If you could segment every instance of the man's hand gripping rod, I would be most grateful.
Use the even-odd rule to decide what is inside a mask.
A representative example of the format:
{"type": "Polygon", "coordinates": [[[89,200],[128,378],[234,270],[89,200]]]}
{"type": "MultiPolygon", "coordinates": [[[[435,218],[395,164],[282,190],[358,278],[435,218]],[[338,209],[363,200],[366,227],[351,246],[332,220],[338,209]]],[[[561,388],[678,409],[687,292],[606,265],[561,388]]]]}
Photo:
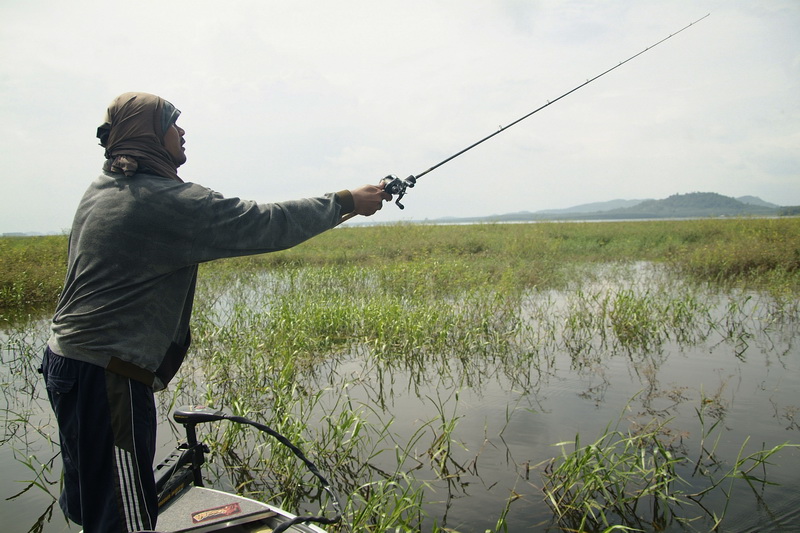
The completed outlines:
{"type": "MultiPolygon", "coordinates": [[[[709,13],[639,52],[561,95],[523,116],[463,149],[417,175],[412,175],[402,180],[392,174],[384,178],[379,182],[384,185],[384,190],[389,194],[397,196],[395,202],[401,210],[405,207],[399,202],[404,196],[408,188],[413,188],[419,178],[495,136],[505,130],[549,106],[581,88],[607,74],[685,30],[709,16],[709,13]]],[[[353,214],[349,214],[342,217],[340,223],[352,218],[353,214]]]]}

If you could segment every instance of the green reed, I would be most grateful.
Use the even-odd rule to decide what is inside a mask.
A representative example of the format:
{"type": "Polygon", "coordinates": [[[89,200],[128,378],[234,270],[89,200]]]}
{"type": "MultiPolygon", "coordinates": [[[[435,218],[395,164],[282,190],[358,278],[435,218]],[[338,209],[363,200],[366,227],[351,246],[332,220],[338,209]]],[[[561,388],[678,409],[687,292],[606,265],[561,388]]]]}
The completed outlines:
{"type": "MultiPolygon", "coordinates": [[[[458,440],[457,391],[499,374],[523,391],[548,374],[554,354],[567,349],[577,367],[620,352],[647,360],[667,341],[698,342],[713,334],[730,344],[760,325],[750,317],[755,307],[747,293],[718,302],[700,287],[677,282],[666,268],[618,265],[612,269],[617,282],[609,288],[601,275],[582,276],[556,301],[512,284],[490,285],[477,276],[465,288],[463,277],[448,283],[447,269],[430,258],[386,269],[383,265],[288,267],[278,270],[210,265],[198,292],[195,355],[181,372],[181,395],[206,397],[213,403],[232,406],[237,413],[264,417],[273,427],[306,450],[347,497],[347,520],[355,530],[416,529],[430,521],[425,512],[429,484],[446,484],[449,494],[463,490],[459,481],[479,460],[480,450],[467,450],[458,440]],[[436,413],[410,433],[398,433],[384,410],[392,401],[396,374],[409,376],[404,386],[416,394],[425,386],[454,392],[451,398],[427,397],[428,412],[436,413]],[[354,357],[366,365],[340,375],[339,362],[354,357]],[[366,390],[371,401],[356,400],[350,391],[366,390]]],[[[593,519],[596,527],[615,527],[613,520],[657,524],[673,519],[675,503],[689,497],[669,491],[681,482],[675,465],[684,461],[662,441],[665,425],[654,423],[630,434],[614,429],[582,451],[579,464],[561,468],[558,475],[593,464],[609,478],[596,477],[596,487],[578,494],[561,488],[556,514],[574,527],[593,519]],[[591,517],[577,517],[567,502],[582,498],[591,517]],[[645,519],[636,514],[646,507],[653,514],[645,519]],[[592,495],[596,490],[606,495],[601,503],[592,495]],[[602,484],[613,478],[611,488],[602,484]]],[[[228,428],[211,434],[212,449],[222,457],[219,479],[227,478],[235,489],[295,509],[315,493],[289,453],[270,444],[258,444],[248,433],[228,428]]],[[[513,494],[498,520],[497,530],[503,530],[513,494]]]]}
{"type": "Polygon", "coordinates": [[[659,531],[675,524],[688,531],[716,531],[722,523],[732,498],[734,483],[745,482],[759,500],[759,487],[768,484],[766,468],[779,452],[799,445],[786,443],[746,453],[748,439],[743,442],[736,457],[730,463],[715,457],[720,434],[709,445],[709,440],[719,427],[719,420],[709,427],[705,425],[708,407],[713,404],[704,398],[696,411],[703,431],[695,457],[669,427],[669,420],[654,419],[644,425],[632,424],[627,430],[619,429],[623,419],[618,420],[615,427],[608,427],[598,439],[587,445],[581,445],[579,434],[573,442],[558,443],[562,448],[562,457],[553,459],[542,472],[545,500],[554,513],[554,522],[564,531],[600,532],[615,529],[630,531],[659,531]],[[721,491],[725,497],[722,509],[707,508],[702,500],[716,491],[721,491]],[[568,445],[574,446],[573,452],[565,451],[568,445]],[[702,519],[697,529],[692,525],[702,519]]]}
{"type": "MultiPolygon", "coordinates": [[[[193,327],[194,349],[169,391],[158,395],[162,414],[177,405],[202,401],[265,422],[304,449],[344,496],[346,519],[354,531],[444,530],[447,526],[428,514],[432,500],[447,500],[467,492],[462,478],[475,473],[482,449],[470,449],[459,440],[458,390],[477,390],[489,379],[501,379],[523,395],[555,375],[557,354],[567,352],[574,369],[591,372],[607,357],[626,356],[642,367],[656,365],[666,342],[694,344],[708,339],[733,346],[741,358],[759,332],[798,320],[798,274],[789,253],[764,252],[763,268],[717,270],[696,266],[736,262],[736,235],[744,232],[751,248],[766,234],[771,246],[797,247],[800,225],[795,219],[772,220],[453,226],[395,226],[337,229],[285,252],[202,265],[193,327]],[[413,428],[398,428],[389,408],[401,389],[420,397],[424,414],[413,428]],[[419,391],[449,391],[441,397],[419,391]]],[[[559,506],[554,515],[570,528],[585,524],[616,529],[683,519],[679,508],[717,490],[730,492],[731,475],[713,478],[707,493],[682,486],[688,459],[666,439],[666,422],[656,422],[634,430],[612,429],[588,447],[576,443],[577,456],[564,453],[565,466],[546,482],[559,506]],[[588,473],[590,468],[595,489],[557,480],[588,473]]],[[[296,509],[317,498],[319,490],[288,451],[236,425],[203,427],[213,457],[209,474],[212,483],[296,509]]],[[[19,359],[22,382],[36,379],[35,362],[43,340],[26,353],[27,340],[11,336],[5,362],[19,359]]],[[[764,467],[769,450],[757,457],[743,451],[735,461],[740,469],[764,467]]],[[[513,492],[499,512],[495,531],[503,531],[517,495],[513,492]]],[[[704,454],[691,465],[717,459],[709,430],[704,454]]],[[[30,462],[41,475],[31,480],[48,479],[47,460],[30,462]]],[[[63,238],[47,244],[62,254],[63,238]]],[[[751,469],[744,481],[757,483],[751,469]]],[[[4,299],[3,310],[16,304],[4,299]]]]}
{"type": "MultiPolygon", "coordinates": [[[[549,372],[553,354],[566,349],[577,366],[620,352],[645,359],[668,339],[698,340],[713,334],[732,345],[761,327],[754,315],[760,306],[750,294],[733,292],[719,302],[691,284],[679,284],[662,268],[647,274],[640,265],[614,267],[615,286],[605,286],[602,276],[583,276],[557,299],[537,297],[537,293],[507,283],[495,287],[481,281],[462,288],[463,278],[448,284],[444,269],[428,259],[403,266],[399,283],[388,283],[397,268],[338,265],[272,270],[232,267],[233,262],[205,266],[198,290],[194,348],[171,392],[159,396],[165,407],[197,401],[229,407],[235,414],[259,418],[302,447],[346,497],[347,522],[356,530],[417,529],[430,521],[425,512],[429,485],[445,483],[449,496],[462,490],[459,477],[473,471],[481,450],[467,450],[458,440],[457,391],[499,375],[524,391],[549,372]],[[438,383],[436,389],[454,392],[450,398],[428,396],[426,403],[433,412],[411,433],[397,431],[383,409],[392,402],[395,374],[408,375],[407,387],[413,391],[438,383]],[[338,362],[354,357],[369,363],[349,373],[340,373],[338,362]],[[357,400],[351,390],[367,389],[370,401],[357,400]]],[[[579,464],[601,468],[616,484],[608,488],[602,476],[595,479],[606,499],[567,491],[553,499],[561,505],[555,514],[574,526],[587,519],[564,507],[570,500],[584,498],[597,528],[632,515],[632,525],[643,507],[656,511],[646,519],[655,524],[668,520],[678,494],[666,491],[680,483],[671,449],[660,440],[664,424],[638,430],[634,435],[615,429],[582,451],[579,464]],[[649,452],[633,457],[634,449],[649,452]]],[[[214,483],[294,509],[315,498],[318,491],[286,448],[260,440],[241,426],[225,425],[206,429],[215,459],[210,475],[214,483]]],[[[9,346],[18,344],[22,370],[42,344],[27,348],[26,333],[9,339],[9,346]]],[[[41,460],[31,488],[49,475],[41,460]]],[[[497,530],[502,530],[514,495],[499,516],[497,530]]]]}
{"type": "Polygon", "coordinates": [[[564,452],[560,460],[555,460],[544,472],[545,481],[543,489],[547,502],[553,510],[558,524],[564,529],[578,531],[602,531],[613,525],[622,525],[636,530],[661,529],[670,521],[673,508],[678,505],[675,486],[681,480],[676,469],[682,460],[660,441],[661,425],[655,422],[634,433],[608,429],[597,441],[581,447],[579,435],[574,441],[575,451],[570,453],[564,452]]]}
{"type": "Polygon", "coordinates": [[[0,319],[4,314],[14,316],[32,309],[36,310],[52,308],[61,290],[66,272],[66,263],[67,241],[65,236],[49,236],[45,237],[0,237],[0,319]]]}
{"type": "MultiPolygon", "coordinates": [[[[450,226],[400,224],[369,227],[342,227],[319,236],[298,247],[278,253],[239,259],[237,264],[266,268],[330,265],[382,266],[383,282],[401,290],[415,285],[416,263],[422,261],[431,272],[429,288],[463,287],[483,283],[521,287],[540,286],[557,286],[576,274],[569,269],[579,262],[607,263],[618,261],[665,261],[682,272],[718,283],[755,284],[768,289],[775,295],[792,299],[800,290],[800,218],[746,219],[577,223],[493,224],[450,226]]],[[[66,264],[67,236],[0,238],[0,312],[9,315],[33,309],[37,311],[52,309],[64,279],[66,264]]]]}
{"type": "Polygon", "coordinates": [[[575,267],[580,264],[643,261],[665,262],[678,271],[714,283],[755,285],[777,294],[796,295],[800,286],[800,218],[752,219],[575,223],[491,224],[460,226],[409,225],[400,224],[370,227],[343,227],[319,236],[295,248],[283,252],[239,259],[237,264],[260,268],[282,268],[348,265],[380,269],[382,283],[401,291],[418,286],[419,265],[424,264],[428,284],[423,288],[438,292],[488,284],[494,287],[558,287],[587,271],[575,267]]]}

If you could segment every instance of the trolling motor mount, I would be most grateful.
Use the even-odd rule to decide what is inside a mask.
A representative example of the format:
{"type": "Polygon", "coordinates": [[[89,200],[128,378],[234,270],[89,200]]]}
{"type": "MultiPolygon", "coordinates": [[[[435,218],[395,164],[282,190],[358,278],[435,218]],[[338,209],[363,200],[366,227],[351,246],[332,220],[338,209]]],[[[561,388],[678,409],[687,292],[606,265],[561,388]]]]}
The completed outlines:
{"type": "Polygon", "coordinates": [[[391,195],[397,195],[396,204],[400,209],[404,209],[404,205],[401,204],[400,201],[406,193],[406,188],[413,188],[416,183],[416,178],[413,174],[402,180],[394,175],[388,175],[380,181],[384,184],[384,190],[391,195]]]}

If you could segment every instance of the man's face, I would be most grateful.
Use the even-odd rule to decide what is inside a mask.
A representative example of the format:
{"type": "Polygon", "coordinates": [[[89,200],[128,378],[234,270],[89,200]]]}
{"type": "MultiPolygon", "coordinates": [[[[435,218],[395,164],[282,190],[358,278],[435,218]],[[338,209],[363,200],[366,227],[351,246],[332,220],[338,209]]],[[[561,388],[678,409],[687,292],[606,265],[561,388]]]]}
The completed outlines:
{"type": "Polygon", "coordinates": [[[184,137],[185,131],[174,123],[166,130],[163,142],[165,148],[171,157],[176,166],[180,166],[185,163],[187,159],[185,154],[185,150],[183,146],[185,142],[184,137]]]}

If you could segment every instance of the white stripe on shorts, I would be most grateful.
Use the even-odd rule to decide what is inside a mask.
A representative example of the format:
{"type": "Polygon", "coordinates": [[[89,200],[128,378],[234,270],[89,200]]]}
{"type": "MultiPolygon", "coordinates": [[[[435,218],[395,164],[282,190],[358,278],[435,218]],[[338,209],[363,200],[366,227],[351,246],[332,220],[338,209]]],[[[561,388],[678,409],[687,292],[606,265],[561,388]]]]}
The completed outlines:
{"type": "Polygon", "coordinates": [[[115,446],[116,461],[117,471],[126,526],[128,531],[139,531],[144,529],[141,519],[138,493],[136,485],[136,465],[133,455],[125,450],[115,446]]]}

